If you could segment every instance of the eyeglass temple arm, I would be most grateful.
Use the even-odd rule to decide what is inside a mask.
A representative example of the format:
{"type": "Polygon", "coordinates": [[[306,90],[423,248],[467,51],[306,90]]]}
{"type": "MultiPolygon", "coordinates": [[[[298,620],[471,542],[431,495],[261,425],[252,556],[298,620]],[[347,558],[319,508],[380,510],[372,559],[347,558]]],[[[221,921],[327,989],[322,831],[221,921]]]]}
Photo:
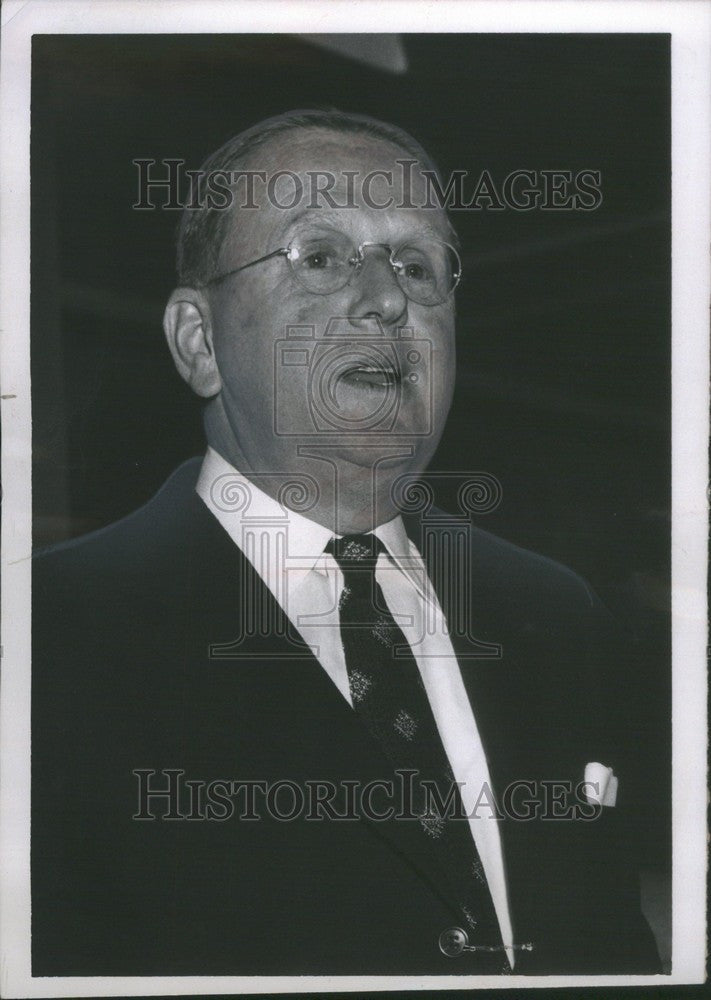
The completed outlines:
{"type": "Polygon", "coordinates": [[[290,247],[284,247],[273,251],[259,258],[239,267],[233,269],[205,282],[205,286],[215,283],[235,274],[280,255],[289,254],[290,247]]]}

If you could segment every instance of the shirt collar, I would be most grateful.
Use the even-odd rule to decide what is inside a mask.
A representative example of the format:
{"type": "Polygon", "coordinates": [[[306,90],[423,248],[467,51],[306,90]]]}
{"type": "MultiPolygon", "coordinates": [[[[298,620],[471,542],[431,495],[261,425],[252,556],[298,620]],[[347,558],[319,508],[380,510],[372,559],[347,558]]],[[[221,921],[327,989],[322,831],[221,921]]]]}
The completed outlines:
{"type": "Polygon", "coordinates": [[[196,486],[197,493],[237,546],[250,561],[264,581],[280,600],[285,584],[290,591],[314,568],[332,534],[328,529],[284,505],[263,491],[254,480],[244,476],[212,448],[208,447],[196,486]]]}
{"type": "Polygon", "coordinates": [[[391,561],[411,582],[422,596],[429,600],[433,597],[423,561],[418,550],[408,537],[401,517],[399,515],[392,520],[375,528],[373,533],[384,543],[391,561]]]}
{"type": "MultiPolygon", "coordinates": [[[[311,571],[326,575],[334,568],[333,559],[323,551],[334,533],[327,528],[282,504],[259,488],[255,481],[244,476],[212,448],[208,447],[196,486],[197,493],[233,541],[249,560],[277,599],[281,601],[285,590],[290,593],[300,586],[311,571]]],[[[425,599],[432,600],[431,588],[420,554],[407,535],[400,515],[375,528],[373,532],[384,544],[391,562],[406,576],[425,599]]]]}

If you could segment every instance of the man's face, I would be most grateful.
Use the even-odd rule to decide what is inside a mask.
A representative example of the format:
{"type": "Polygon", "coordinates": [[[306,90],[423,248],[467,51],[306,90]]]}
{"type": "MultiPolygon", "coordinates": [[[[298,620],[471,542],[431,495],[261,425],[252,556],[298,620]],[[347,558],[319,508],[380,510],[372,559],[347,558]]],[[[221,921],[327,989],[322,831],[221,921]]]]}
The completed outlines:
{"type": "MultiPolygon", "coordinates": [[[[306,461],[298,445],[329,446],[322,452],[345,483],[378,465],[392,476],[425,468],[440,438],[451,401],[455,368],[453,296],[434,306],[416,304],[405,295],[382,247],[365,248],[364,263],[346,286],[327,294],[314,294],[301,284],[283,254],[209,286],[214,350],[221,383],[211,424],[219,429],[218,450],[243,472],[303,473],[306,461]]],[[[278,136],[254,155],[250,168],[271,174],[288,169],[301,177],[308,192],[307,171],[329,170],[337,179],[329,194],[340,205],[352,200],[354,207],[329,208],[321,197],[317,208],[309,208],[307,195],[292,209],[282,209],[268,198],[264,186],[257,187],[257,209],[237,208],[221,252],[218,272],[223,274],[296,241],[345,238],[357,247],[366,241],[396,247],[423,234],[451,243],[453,237],[444,213],[439,209],[399,208],[401,168],[394,162],[407,156],[392,144],[375,138],[313,130],[278,136]],[[370,200],[382,202],[392,195],[393,206],[383,210],[364,202],[359,179],[372,170],[392,170],[394,184],[373,183],[370,200]],[[347,171],[360,171],[349,196],[347,171]]],[[[423,202],[424,181],[415,169],[412,180],[412,203],[423,202]]],[[[288,204],[295,186],[287,179],[275,189],[278,201],[288,204]]],[[[314,268],[324,264],[316,257],[314,268]]]]}

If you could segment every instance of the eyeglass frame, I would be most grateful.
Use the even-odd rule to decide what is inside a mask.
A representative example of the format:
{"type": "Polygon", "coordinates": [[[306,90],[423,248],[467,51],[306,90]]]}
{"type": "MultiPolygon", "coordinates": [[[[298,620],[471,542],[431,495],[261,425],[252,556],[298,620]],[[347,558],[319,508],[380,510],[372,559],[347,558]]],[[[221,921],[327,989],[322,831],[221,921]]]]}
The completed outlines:
{"type": "MultiPolygon", "coordinates": [[[[397,276],[397,263],[393,259],[396,250],[407,243],[403,243],[393,249],[391,244],[373,241],[364,241],[356,247],[356,258],[348,261],[353,267],[353,271],[347,281],[337,288],[327,292],[319,292],[306,287],[303,283],[299,282],[309,294],[320,295],[329,295],[349,286],[354,276],[358,273],[364,262],[363,249],[369,247],[379,247],[389,252],[389,264],[397,276]]],[[[289,256],[296,247],[291,244],[286,247],[281,247],[239,267],[235,268],[205,282],[202,287],[208,286],[247,269],[281,255],[291,262],[294,258],[289,256]]],[[[444,298],[434,303],[416,303],[429,307],[443,304],[454,292],[462,277],[462,260],[457,250],[453,245],[436,238],[436,242],[446,247],[453,253],[457,265],[457,269],[453,276],[454,282],[444,298]]],[[[413,301],[407,294],[403,289],[408,301],[413,301]]],[[[298,282],[298,277],[294,275],[298,282]]]]}

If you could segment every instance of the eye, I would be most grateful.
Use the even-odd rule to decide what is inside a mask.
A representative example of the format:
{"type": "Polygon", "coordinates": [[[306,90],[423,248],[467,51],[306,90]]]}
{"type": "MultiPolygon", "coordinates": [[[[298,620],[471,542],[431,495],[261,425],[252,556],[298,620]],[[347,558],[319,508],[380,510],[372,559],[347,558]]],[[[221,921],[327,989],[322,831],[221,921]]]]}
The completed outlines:
{"type": "Polygon", "coordinates": [[[413,254],[403,255],[393,263],[397,268],[402,278],[413,283],[430,283],[433,279],[433,270],[429,263],[419,255],[415,255],[413,260],[413,254]]]}
{"type": "Polygon", "coordinates": [[[332,255],[325,249],[314,250],[305,257],[303,263],[306,268],[313,270],[318,270],[325,269],[334,264],[332,255]]]}
{"type": "Polygon", "coordinates": [[[304,270],[319,271],[329,270],[338,267],[341,262],[342,254],[330,240],[316,239],[307,241],[300,247],[300,264],[304,270]]]}
{"type": "Polygon", "coordinates": [[[415,294],[423,294],[426,290],[428,295],[443,282],[445,262],[434,241],[421,241],[402,246],[398,249],[394,263],[398,270],[401,282],[405,282],[415,294]]]}
{"type": "Polygon", "coordinates": [[[402,272],[405,277],[414,281],[428,281],[431,277],[431,273],[422,263],[409,262],[411,263],[405,263],[402,267],[402,272]]]}

